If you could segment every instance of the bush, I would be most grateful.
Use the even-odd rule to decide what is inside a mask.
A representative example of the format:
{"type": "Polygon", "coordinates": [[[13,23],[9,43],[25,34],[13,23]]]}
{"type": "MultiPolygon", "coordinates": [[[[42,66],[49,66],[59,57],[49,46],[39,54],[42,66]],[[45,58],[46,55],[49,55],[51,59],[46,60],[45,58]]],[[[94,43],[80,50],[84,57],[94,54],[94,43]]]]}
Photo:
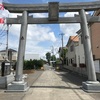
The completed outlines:
{"type": "Polygon", "coordinates": [[[39,68],[43,67],[43,63],[44,65],[43,60],[30,60],[28,61],[24,61],[24,65],[23,69],[41,69],[39,68]]]}

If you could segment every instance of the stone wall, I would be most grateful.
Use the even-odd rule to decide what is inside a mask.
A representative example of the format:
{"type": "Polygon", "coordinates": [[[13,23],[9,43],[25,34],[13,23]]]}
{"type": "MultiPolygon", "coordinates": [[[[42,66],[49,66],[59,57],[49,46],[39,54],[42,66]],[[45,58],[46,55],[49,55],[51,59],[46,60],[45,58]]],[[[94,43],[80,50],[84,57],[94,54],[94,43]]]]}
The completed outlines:
{"type": "MultiPolygon", "coordinates": [[[[64,65],[64,68],[69,69],[71,71],[83,76],[87,77],[87,69],[86,68],[82,68],[78,67],[68,66],[64,65]]],[[[96,72],[97,80],[99,80],[100,82],[100,73],[98,72],[96,72]]]]}

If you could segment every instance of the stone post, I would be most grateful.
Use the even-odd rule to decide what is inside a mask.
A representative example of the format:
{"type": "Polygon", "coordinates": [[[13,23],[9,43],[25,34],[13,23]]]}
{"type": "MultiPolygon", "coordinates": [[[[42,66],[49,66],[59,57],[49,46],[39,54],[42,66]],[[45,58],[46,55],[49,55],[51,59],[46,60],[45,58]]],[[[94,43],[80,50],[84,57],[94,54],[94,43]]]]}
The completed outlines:
{"type": "Polygon", "coordinates": [[[24,54],[25,56],[24,52],[25,54],[26,39],[27,29],[27,11],[24,11],[22,17],[22,22],[21,26],[20,39],[19,43],[18,56],[17,61],[16,72],[15,81],[22,81],[23,69],[23,68],[24,54]]]}
{"type": "Polygon", "coordinates": [[[22,15],[22,18],[21,22],[22,20],[21,27],[20,37],[19,44],[18,54],[17,63],[16,70],[15,81],[11,83],[13,84],[8,84],[7,90],[8,89],[7,91],[26,91],[28,88],[27,82],[24,82],[23,75],[23,64],[25,52],[26,41],[27,31],[27,11],[24,11],[22,15]]]}
{"type": "Polygon", "coordinates": [[[97,82],[96,76],[94,64],[92,52],[90,38],[88,26],[86,15],[84,9],[82,9],[81,11],[80,9],[79,15],[80,13],[81,23],[81,27],[83,39],[84,47],[85,54],[86,62],[87,69],[88,81],[82,83],[83,88],[87,91],[90,92],[92,91],[93,92],[97,90],[98,91],[100,91],[100,85],[98,81],[97,82]],[[99,85],[97,85],[98,83],[99,85]]]}

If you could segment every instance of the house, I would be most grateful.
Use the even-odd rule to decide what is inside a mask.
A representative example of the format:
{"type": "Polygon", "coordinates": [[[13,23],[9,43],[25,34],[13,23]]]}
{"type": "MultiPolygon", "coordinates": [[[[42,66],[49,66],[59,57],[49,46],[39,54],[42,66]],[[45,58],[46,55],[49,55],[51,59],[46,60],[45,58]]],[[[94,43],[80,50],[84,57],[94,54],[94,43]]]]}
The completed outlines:
{"type": "MultiPolygon", "coordinates": [[[[67,59],[67,65],[71,65],[71,63],[76,63],[76,65],[77,67],[84,66],[82,65],[86,66],[86,64],[84,50],[83,44],[82,33],[80,29],[78,32],[77,30],[77,34],[79,34],[75,37],[79,36],[77,37],[79,38],[78,45],[76,45],[78,46],[74,45],[74,47],[73,46],[74,50],[73,52],[69,52],[71,51],[70,49],[72,45],[71,37],[70,37],[68,42],[67,44],[69,51],[68,49],[68,54],[66,55],[67,59]],[[74,61],[76,60],[76,62],[74,61]],[[76,59],[75,58],[76,56],[76,59]]],[[[90,35],[91,47],[91,49],[93,54],[93,58],[95,67],[95,71],[98,72],[100,72],[100,23],[92,23],[88,24],[88,26],[90,35]]],[[[100,9],[96,11],[95,11],[93,15],[94,16],[100,16],[100,9]]],[[[74,44],[76,43],[74,43],[74,40],[73,42],[74,44]]]]}
{"type": "MultiPolygon", "coordinates": [[[[13,49],[8,49],[8,60],[11,61],[16,61],[17,59],[17,51],[13,49]]],[[[2,60],[3,62],[6,55],[6,50],[1,50],[0,53],[0,63],[2,60]]]]}
{"type": "Polygon", "coordinates": [[[79,39],[78,35],[74,36],[70,36],[67,44],[68,51],[66,55],[66,61],[68,66],[76,66],[77,62],[76,61],[77,57],[76,53],[77,55],[77,50],[76,52],[77,49],[76,48],[79,44],[79,39]]]}
{"type": "MultiPolygon", "coordinates": [[[[8,59],[11,63],[12,61],[13,66],[17,60],[17,51],[13,49],[8,49],[8,59]]],[[[6,50],[1,50],[0,53],[0,65],[1,67],[1,63],[5,60],[6,54],[6,50]]]]}

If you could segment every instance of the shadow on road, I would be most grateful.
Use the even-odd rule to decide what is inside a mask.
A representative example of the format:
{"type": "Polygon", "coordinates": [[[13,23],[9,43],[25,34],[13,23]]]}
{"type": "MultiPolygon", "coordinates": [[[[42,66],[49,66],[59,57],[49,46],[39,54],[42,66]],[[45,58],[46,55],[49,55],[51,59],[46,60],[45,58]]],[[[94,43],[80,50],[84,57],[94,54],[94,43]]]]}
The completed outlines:
{"type": "Polygon", "coordinates": [[[81,89],[79,88],[70,87],[62,86],[30,86],[30,88],[52,88],[65,89],[81,89]]]}
{"type": "Polygon", "coordinates": [[[77,74],[69,71],[67,70],[65,71],[59,71],[58,75],[62,78],[62,81],[72,83],[78,86],[81,86],[82,84],[82,82],[87,81],[87,77],[84,77],[77,74]]]}

